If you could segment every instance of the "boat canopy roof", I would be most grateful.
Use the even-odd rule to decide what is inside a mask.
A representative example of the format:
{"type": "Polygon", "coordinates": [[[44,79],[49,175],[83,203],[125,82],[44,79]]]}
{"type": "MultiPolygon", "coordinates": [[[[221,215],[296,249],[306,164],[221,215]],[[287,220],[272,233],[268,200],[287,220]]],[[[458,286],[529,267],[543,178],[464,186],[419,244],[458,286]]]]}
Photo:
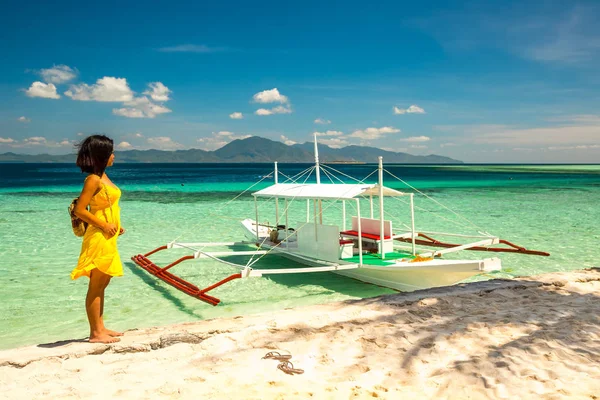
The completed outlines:
{"type": "MultiPolygon", "coordinates": [[[[343,200],[347,200],[362,196],[379,196],[379,184],[305,184],[281,183],[275,184],[254,193],[253,196],[258,197],[283,198],[323,199],[343,200]]],[[[403,196],[408,194],[383,186],[383,196],[403,196]]]]}

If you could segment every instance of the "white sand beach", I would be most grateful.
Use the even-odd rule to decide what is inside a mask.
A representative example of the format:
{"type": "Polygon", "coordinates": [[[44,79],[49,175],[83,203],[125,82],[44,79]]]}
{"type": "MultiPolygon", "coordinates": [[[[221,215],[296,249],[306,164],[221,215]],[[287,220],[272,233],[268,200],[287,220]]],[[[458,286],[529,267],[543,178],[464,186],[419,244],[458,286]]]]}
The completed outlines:
{"type": "Polygon", "coordinates": [[[600,399],[600,268],[581,271],[548,274],[512,280],[496,280],[353,301],[348,301],[228,319],[219,319],[126,332],[121,342],[112,345],[92,344],[79,340],[0,351],[0,397],[10,399],[136,399],[140,398],[197,399],[294,399],[298,398],[337,399],[359,398],[412,399],[434,398],[467,399],[505,398],[510,399],[600,399]],[[305,373],[289,375],[277,368],[278,360],[261,358],[270,350],[292,355],[291,362],[305,373]]]}

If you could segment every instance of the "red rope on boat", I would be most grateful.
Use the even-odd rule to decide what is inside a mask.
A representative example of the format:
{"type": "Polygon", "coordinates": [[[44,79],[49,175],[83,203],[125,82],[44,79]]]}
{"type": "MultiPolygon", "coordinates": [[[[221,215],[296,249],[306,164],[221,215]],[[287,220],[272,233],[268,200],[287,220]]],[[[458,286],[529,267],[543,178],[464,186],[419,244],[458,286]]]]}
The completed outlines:
{"type": "MultiPolygon", "coordinates": [[[[512,248],[475,246],[464,250],[497,252],[518,253],[523,254],[543,256],[551,256],[548,252],[533,250],[529,250],[505,240],[500,240],[500,244],[506,244],[512,248]]],[[[417,235],[426,239],[427,240],[419,239],[415,239],[415,244],[427,246],[437,246],[447,248],[459,246],[461,244],[453,244],[439,241],[431,237],[421,233],[417,235]]],[[[397,238],[396,240],[404,242],[411,243],[413,239],[407,238],[397,238]]]]}

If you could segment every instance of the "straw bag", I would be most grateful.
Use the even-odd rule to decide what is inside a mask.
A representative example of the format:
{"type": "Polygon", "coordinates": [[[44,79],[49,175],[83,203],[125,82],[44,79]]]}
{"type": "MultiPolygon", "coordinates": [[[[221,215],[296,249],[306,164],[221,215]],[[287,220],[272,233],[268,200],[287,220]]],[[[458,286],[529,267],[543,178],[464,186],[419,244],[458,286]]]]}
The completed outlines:
{"type": "MultiPolygon", "coordinates": [[[[74,212],[77,202],[79,198],[74,198],[68,208],[68,212],[70,216],[71,220],[72,229],[75,236],[80,237],[84,236],[88,226],[88,223],[84,221],[75,215],[74,212]]],[[[111,201],[107,191],[105,185],[103,184],[105,194],[108,200],[110,207],[112,207],[111,201]]],[[[87,208],[89,212],[89,205],[87,208]]]]}
{"type": "Polygon", "coordinates": [[[85,232],[87,228],[88,224],[74,214],[74,212],[78,199],[79,198],[74,198],[68,208],[68,210],[71,220],[72,229],[75,236],[80,237],[84,236],[85,232]]]}

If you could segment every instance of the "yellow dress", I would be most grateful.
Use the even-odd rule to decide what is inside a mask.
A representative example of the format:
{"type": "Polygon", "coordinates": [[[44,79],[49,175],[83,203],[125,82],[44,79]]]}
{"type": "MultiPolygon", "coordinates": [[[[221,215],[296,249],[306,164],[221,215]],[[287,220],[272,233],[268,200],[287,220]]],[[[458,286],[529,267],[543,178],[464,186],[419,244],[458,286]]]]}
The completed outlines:
{"type": "Polygon", "coordinates": [[[117,247],[117,240],[121,226],[120,221],[120,213],[119,200],[121,196],[121,191],[116,187],[102,183],[101,190],[93,196],[90,202],[90,212],[100,219],[117,225],[117,232],[113,237],[109,237],[100,229],[90,224],[87,228],[83,238],[82,248],[77,266],[71,273],[71,279],[76,279],[82,276],[89,277],[92,270],[96,268],[106,274],[113,276],[123,276],[123,270],[117,247]]]}

